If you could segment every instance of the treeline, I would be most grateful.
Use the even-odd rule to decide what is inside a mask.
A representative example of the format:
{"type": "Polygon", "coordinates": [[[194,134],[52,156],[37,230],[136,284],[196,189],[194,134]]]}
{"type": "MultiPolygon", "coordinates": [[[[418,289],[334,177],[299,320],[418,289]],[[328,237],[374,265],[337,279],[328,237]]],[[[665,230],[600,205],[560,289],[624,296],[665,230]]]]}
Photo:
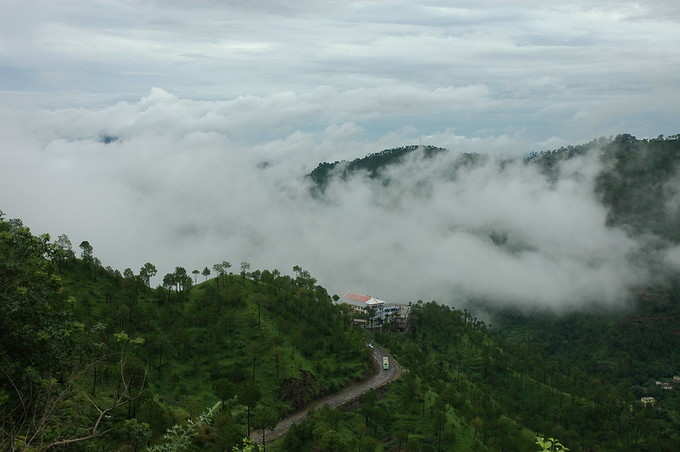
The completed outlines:
{"type": "Polygon", "coordinates": [[[229,450],[255,428],[274,424],[279,418],[323,394],[331,392],[365,376],[371,367],[362,333],[352,328],[348,313],[333,303],[327,292],[304,270],[295,266],[293,277],[267,270],[252,270],[243,262],[240,274],[230,273],[227,261],[214,266],[215,278],[208,280],[209,270],[187,272],[182,266],[162,278],[162,286],[150,288],[156,269],[149,262],[136,272],[128,268],[122,272],[101,265],[88,241],[80,243],[79,258],[65,235],[52,242],[48,235],[36,236],[19,221],[0,217],[0,444],[11,450],[44,450],[68,446],[70,450],[137,450],[158,442],[168,429],[222,401],[213,422],[197,431],[189,443],[201,450],[229,450]],[[206,282],[198,283],[199,272],[206,282]]]}
{"type": "Polygon", "coordinates": [[[308,175],[315,185],[315,194],[321,194],[330,181],[333,176],[345,179],[354,173],[360,171],[364,171],[372,178],[378,177],[381,171],[389,166],[401,163],[406,156],[417,151],[422,153],[425,158],[429,158],[440,152],[445,152],[447,149],[431,146],[421,146],[411,145],[392,149],[388,149],[349,161],[322,162],[308,175]]]}

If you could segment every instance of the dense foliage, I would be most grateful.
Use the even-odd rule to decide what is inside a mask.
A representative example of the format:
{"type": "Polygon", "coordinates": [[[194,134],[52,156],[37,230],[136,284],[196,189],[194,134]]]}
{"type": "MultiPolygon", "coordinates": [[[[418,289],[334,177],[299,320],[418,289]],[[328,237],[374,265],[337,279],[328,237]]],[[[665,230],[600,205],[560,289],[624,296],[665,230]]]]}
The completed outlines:
{"type": "Polygon", "coordinates": [[[197,285],[181,266],[163,278],[164,286],[152,290],[148,284],[157,270],[147,263],[136,276],[129,268],[122,273],[101,266],[88,242],[81,243],[82,257],[77,259],[65,235],[52,244],[47,236],[35,237],[19,220],[0,221],[0,407],[0,443],[12,450],[42,450],[68,444],[77,450],[126,448],[135,449],[157,441],[168,428],[198,414],[219,401],[225,403],[213,423],[201,429],[191,443],[203,450],[224,450],[241,441],[248,429],[267,425],[321,395],[338,389],[366,375],[371,363],[362,334],[351,327],[349,317],[305,271],[296,266],[294,278],[275,271],[249,271],[249,265],[243,262],[241,274],[228,274],[229,263],[216,264],[217,277],[197,285]]]}
{"type": "MultiPolygon", "coordinates": [[[[572,451],[674,451],[680,443],[680,396],[671,390],[653,407],[645,407],[639,401],[633,387],[598,367],[590,368],[596,358],[590,358],[589,336],[583,336],[579,346],[580,356],[571,356],[548,349],[549,339],[534,336],[536,330],[530,325],[522,330],[512,329],[508,332],[493,330],[467,313],[434,303],[416,304],[411,320],[411,327],[408,333],[382,332],[375,337],[390,348],[409,372],[380,395],[374,394],[364,397],[358,406],[348,411],[322,410],[291,431],[281,445],[280,450],[368,450],[449,451],[536,451],[536,435],[556,437],[572,451]]],[[[660,351],[656,353],[658,361],[668,360],[668,353],[677,354],[677,343],[674,351],[660,351]]],[[[620,355],[611,357],[614,367],[624,360],[620,355]]],[[[645,341],[646,334],[627,342],[635,349],[635,339],[645,341]]],[[[554,336],[571,337],[567,331],[560,330],[554,336]]],[[[652,353],[653,347],[638,346],[652,353]]],[[[597,327],[597,321],[583,324],[597,327]]]]}
{"type": "MultiPolygon", "coordinates": [[[[351,313],[334,304],[328,293],[301,267],[293,267],[294,277],[267,270],[253,270],[243,261],[239,273],[231,273],[229,261],[189,271],[181,266],[161,277],[150,262],[137,271],[103,267],[89,241],[80,242],[78,257],[67,237],[36,236],[18,220],[7,220],[0,212],[0,447],[11,450],[162,450],[232,450],[251,430],[274,425],[283,416],[368,375],[371,367],[365,332],[351,327],[351,313]]],[[[465,312],[434,303],[415,303],[406,331],[377,331],[372,339],[389,348],[406,370],[400,380],[341,410],[320,409],[271,446],[277,450],[534,451],[548,443],[543,438],[556,438],[572,451],[675,451],[680,443],[680,383],[673,384],[672,377],[680,375],[680,276],[669,272],[653,286],[638,289],[627,311],[594,310],[560,314],[491,308],[478,299],[473,307],[493,319],[494,329],[465,312]],[[642,405],[641,397],[654,397],[655,404],[642,405]]],[[[536,166],[547,179],[559,177],[560,163],[581,156],[595,157],[600,164],[594,191],[608,209],[608,222],[647,240],[647,247],[680,242],[680,209],[667,208],[680,193],[680,136],[639,140],[627,134],[578,146],[531,154],[516,163],[536,166]]],[[[421,151],[430,159],[445,150],[412,146],[381,152],[355,161],[322,164],[310,175],[320,196],[333,176],[347,178],[357,170],[373,178],[383,178],[381,170],[421,151]]],[[[461,153],[450,172],[485,163],[484,156],[461,153]]]]}
{"type": "MultiPolygon", "coordinates": [[[[680,442],[680,384],[672,382],[670,377],[680,375],[680,276],[664,269],[665,274],[653,286],[638,288],[625,310],[611,311],[595,305],[589,312],[556,313],[508,309],[500,310],[479,300],[469,306],[491,317],[496,328],[488,329],[473,321],[464,313],[433,304],[420,305],[413,314],[410,334],[382,333],[380,337],[410,370],[409,375],[389,388],[379,402],[365,400],[357,412],[321,412],[289,436],[289,444],[306,451],[324,447],[314,436],[321,431],[335,438],[337,450],[372,449],[377,443],[398,450],[535,450],[532,441],[539,432],[558,438],[572,450],[675,450],[680,442]],[[656,405],[642,406],[641,397],[653,397],[656,405]],[[411,385],[409,396],[401,394],[403,385],[411,385]],[[360,410],[369,410],[374,416],[363,417],[360,410]],[[409,405],[415,400],[423,401],[420,407],[409,405]]],[[[680,210],[669,204],[680,198],[680,136],[637,139],[627,134],[608,139],[599,139],[583,145],[532,153],[514,163],[535,166],[549,181],[558,179],[561,163],[579,157],[593,158],[599,165],[594,191],[608,210],[608,224],[626,229],[631,235],[642,238],[646,248],[680,242],[680,210]]],[[[390,184],[381,171],[399,160],[387,161],[384,156],[396,151],[386,150],[380,159],[371,156],[361,159],[361,169],[369,168],[368,177],[384,179],[386,191],[390,184]]],[[[488,163],[487,155],[461,154],[448,162],[451,178],[459,170],[488,163]]],[[[327,186],[334,173],[316,171],[316,184],[327,186]]],[[[340,177],[347,178],[359,160],[345,165],[340,177]]],[[[500,171],[513,159],[508,159],[497,164],[500,171]]]]}
{"type": "MultiPolygon", "coordinates": [[[[627,228],[634,234],[652,233],[664,239],[680,242],[680,209],[669,209],[669,202],[680,197],[680,184],[678,180],[680,172],[680,135],[650,139],[638,139],[626,133],[612,138],[600,138],[581,145],[564,147],[550,151],[532,152],[522,159],[507,158],[501,162],[500,168],[509,163],[520,161],[524,164],[536,166],[547,178],[554,179],[559,178],[560,163],[582,156],[595,156],[602,166],[596,177],[595,191],[609,211],[609,224],[627,228]]],[[[442,148],[432,147],[405,146],[400,148],[389,149],[347,162],[320,163],[309,175],[317,193],[323,191],[334,177],[344,179],[363,170],[370,178],[384,179],[387,185],[385,169],[403,162],[406,155],[429,158],[451,151],[442,148]]],[[[457,171],[476,165],[482,165],[489,161],[489,155],[462,153],[456,155],[448,169],[452,178],[457,171]]]]}
{"type": "Polygon", "coordinates": [[[608,221],[612,225],[628,228],[633,234],[652,233],[662,238],[680,243],[680,210],[669,208],[669,202],[677,198],[680,188],[678,181],[680,173],[680,135],[650,139],[638,139],[625,133],[612,139],[598,139],[582,145],[565,147],[555,150],[531,154],[526,161],[538,165],[548,174],[555,177],[560,162],[588,154],[596,154],[602,165],[596,179],[596,192],[609,211],[608,221]]]}
{"type": "Polygon", "coordinates": [[[319,192],[323,192],[332,177],[336,177],[347,178],[352,174],[360,171],[364,171],[372,178],[378,177],[384,168],[401,163],[407,155],[412,154],[416,152],[426,158],[432,157],[440,152],[446,151],[445,149],[432,146],[427,146],[421,147],[412,145],[398,148],[389,149],[347,162],[347,161],[324,162],[318,165],[309,175],[310,179],[314,182],[315,186],[319,192]]]}

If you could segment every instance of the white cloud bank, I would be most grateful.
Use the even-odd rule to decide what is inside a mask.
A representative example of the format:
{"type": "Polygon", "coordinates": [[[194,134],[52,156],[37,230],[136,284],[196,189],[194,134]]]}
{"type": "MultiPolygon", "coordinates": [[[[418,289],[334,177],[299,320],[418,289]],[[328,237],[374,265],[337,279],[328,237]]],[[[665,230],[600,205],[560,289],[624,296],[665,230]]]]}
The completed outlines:
{"type": "Polygon", "coordinates": [[[331,108],[345,121],[380,120],[367,126],[371,134],[413,125],[424,135],[452,127],[465,136],[523,135],[536,142],[558,137],[568,142],[627,132],[641,137],[675,133],[680,112],[680,61],[676,47],[680,37],[678,1],[665,0],[621,1],[602,0],[561,2],[489,0],[452,2],[439,0],[350,1],[295,1],[261,0],[256,2],[92,0],[5,0],[0,22],[0,104],[58,107],[85,105],[105,105],[111,101],[137,99],[157,85],[188,99],[240,99],[245,105],[252,96],[270,100],[295,93],[302,105],[310,98],[328,98],[321,115],[326,118],[331,108]]]}
{"type": "MultiPolygon", "coordinates": [[[[625,298],[627,289],[644,281],[646,275],[629,260],[639,246],[622,231],[605,227],[606,212],[593,196],[592,183],[598,164],[593,160],[577,160],[564,167],[558,183],[551,184],[529,167],[508,164],[502,168],[493,156],[488,163],[450,179],[445,171],[459,151],[516,151],[526,147],[526,141],[508,136],[472,139],[445,130],[434,134],[438,144],[449,145],[454,152],[429,161],[413,160],[391,171],[393,185],[388,191],[361,175],[329,186],[329,203],[311,199],[304,176],[320,161],[356,157],[418,139],[411,129],[391,130],[377,137],[367,133],[360,124],[345,121],[344,112],[366,113],[370,110],[363,99],[384,96],[394,102],[402,96],[427,97],[428,93],[343,92],[322,89],[302,96],[291,92],[261,97],[244,97],[219,102],[186,100],[157,89],[139,101],[99,108],[29,112],[3,111],[0,133],[0,207],[10,215],[23,218],[36,232],[67,233],[75,243],[88,239],[103,262],[119,268],[138,268],[148,260],[165,272],[180,264],[191,270],[224,260],[252,262],[255,267],[288,269],[299,263],[333,292],[355,290],[398,301],[432,298],[451,303],[473,296],[526,306],[577,307],[592,303],[617,304],[625,298]],[[336,112],[323,107],[343,100],[353,104],[336,112]],[[108,145],[99,141],[101,134],[121,137],[108,145]],[[500,247],[489,236],[503,237],[500,247]],[[308,122],[317,127],[303,129],[308,122]]],[[[467,96],[467,87],[430,95],[467,96]]]]}

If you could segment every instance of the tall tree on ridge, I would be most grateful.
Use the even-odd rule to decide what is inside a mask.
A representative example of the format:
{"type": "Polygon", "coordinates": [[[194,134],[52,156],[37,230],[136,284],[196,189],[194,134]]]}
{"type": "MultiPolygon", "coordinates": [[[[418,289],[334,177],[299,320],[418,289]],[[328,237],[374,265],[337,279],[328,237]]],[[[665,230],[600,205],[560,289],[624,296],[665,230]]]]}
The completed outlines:
{"type": "Polygon", "coordinates": [[[241,276],[245,279],[247,273],[251,266],[247,261],[243,261],[240,265],[241,269],[241,276]]]}
{"type": "Polygon", "coordinates": [[[147,286],[150,286],[150,279],[156,275],[157,271],[156,267],[153,264],[146,262],[140,270],[139,273],[140,278],[145,282],[147,286]]]}
{"type": "Polygon", "coordinates": [[[81,256],[83,260],[89,263],[93,260],[93,248],[89,242],[90,241],[82,241],[79,246],[81,248],[82,252],[81,251],[81,256]]]}
{"type": "Polygon", "coordinates": [[[226,276],[228,272],[229,268],[231,268],[231,263],[227,261],[223,261],[221,265],[223,270],[222,276],[226,283],[226,276]]]}
{"type": "Polygon", "coordinates": [[[188,286],[187,282],[187,278],[190,279],[185,268],[178,266],[175,270],[175,282],[178,292],[184,291],[188,286]]]}
{"type": "Polygon", "coordinates": [[[223,264],[217,263],[219,264],[214,264],[213,267],[214,272],[218,275],[217,282],[218,287],[219,285],[219,284],[222,279],[221,277],[224,275],[225,269],[223,268],[223,264]]]}

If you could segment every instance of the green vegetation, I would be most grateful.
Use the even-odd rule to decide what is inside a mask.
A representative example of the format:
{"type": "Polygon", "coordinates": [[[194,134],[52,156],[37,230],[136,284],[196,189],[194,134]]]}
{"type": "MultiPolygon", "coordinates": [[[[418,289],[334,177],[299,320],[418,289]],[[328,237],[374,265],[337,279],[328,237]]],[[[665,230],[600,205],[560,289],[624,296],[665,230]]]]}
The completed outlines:
{"type": "MultiPolygon", "coordinates": [[[[68,237],[35,236],[18,220],[7,220],[0,212],[0,447],[11,450],[158,450],[257,450],[245,440],[251,431],[275,425],[278,420],[314,400],[366,377],[373,369],[364,331],[352,327],[352,313],[337,305],[309,273],[296,265],[293,278],[272,270],[253,270],[243,261],[235,274],[227,261],[188,270],[180,266],[162,277],[152,263],[121,272],[102,265],[89,241],[80,242],[78,258],[68,237]]],[[[399,380],[341,409],[319,409],[270,446],[273,451],[534,451],[538,450],[603,451],[675,451],[680,443],[680,384],[671,379],[680,373],[680,276],[667,271],[656,285],[638,289],[626,311],[612,312],[596,306],[589,312],[555,313],[494,308],[480,300],[469,306],[493,318],[493,329],[467,311],[430,303],[415,302],[406,331],[377,330],[370,340],[387,347],[406,370],[399,380]],[[654,403],[642,404],[640,397],[654,397],[654,403]]],[[[664,243],[680,243],[680,210],[666,208],[680,189],[672,184],[680,168],[680,136],[643,140],[624,135],[577,146],[531,154],[518,163],[537,166],[548,179],[558,178],[560,162],[591,153],[602,162],[594,191],[609,209],[608,221],[636,235],[652,234],[664,243]]],[[[356,161],[321,165],[312,175],[320,196],[334,173],[345,178],[359,169],[378,179],[383,169],[422,149],[413,146],[381,152],[356,161]]],[[[481,155],[463,154],[454,162],[452,172],[485,162],[481,155]]],[[[427,147],[423,150],[428,159],[445,150],[427,147]]]]}
{"type": "Polygon", "coordinates": [[[199,414],[219,401],[223,406],[212,423],[201,428],[190,440],[202,450],[225,450],[240,442],[250,429],[269,424],[310,401],[364,377],[371,367],[362,332],[351,328],[349,318],[307,272],[296,266],[294,278],[265,270],[249,271],[249,264],[243,263],[240,275],[228,274],[229,263],[219,263],[216,278],[195,286],[182,266],[162,278],[163,286],[153,290],[148,284],[157,270],[147,263],[136,276],[130,268],[121,273],[101,266],[88,242],[81,243],[82,256],[76,258],[65,235],[52,244],[47,236],[36,237],[16,219],[0,219],[0,413],[0,444],[9,445],[10,450],[45,450],[65,444],[76,450],[127,448],[131,450],[159,441],[167,429],[199,414]]]}
{"type": "MultiPolygon", "coordinates": [[[[490,315],[496,328],[490,329],[472,319],[469,314],[432,304],[419,305],[412,316],[409,334],[381,333],[378,340],[389,347],[411,372],[386,390],[379,401],[365,399],[357,410],[350,412],[324,410],[290,433],[282,450],[373,450],[379,445],[389,450],[536,450],[537,438],[553,437],[570,450],[618,450],[672,451],[680,441],[680,384],[669,390],[671,376],[680,374],[680,276],[669,274],[654,286],[639,289],[626,311],[610,311],[596,306],[589,312],[555,313],[497,309],[478,300],[471,306],[490,315]],[[655,397],[657,404],[643,408],[640,397],[655,397]]],[[[680,172],[680,136],[638,140],[628,134],[609,139],[598,139],[586,144],[531,154],[518,163],[537,166],[550,181],[559,178],[559,163],[581,156],[592,155],[602,163],[596,179],[595,193],[609,209],[608,222],[638,236],[653,233],[662,242],[680,243],[680,216],[668,206],[677,194],[677,176],[680,172]]],[[[390,150],[343,165],[338,176],[345,178],[358,169],[368,170],[368,177],[382,179],[387,190],[391,182],[383,176],[382,169],[400,160],[404,151],[390,150]]],[[[449,168],[450,174],[489,161],[485,155],[460,154],[449,168]]],[[[333,175],[328,164],[319,166],[310,176],[323,189],[333,175]]],[[[511,160],[500,163],[500,171],[511,160]]]]}
{"type": "MultiPolygon", "coordinates": [[[[383,394],[369,394],[351,411],[321,410],[302,424],[291,430],[280,446],[280,450],[337,450],[480,451],[538,451],[537,438],[559,438],[561,446],[573,451],[673,451],[680,442],[680,400],[672,390],[656,407],[642,407],[631,386],[616,378],[607,379],[601,373],[589,368],[587,335],[580,351],[584,359],[571,362],[567,357],[546,349],[546,343],[532,336],[534,328],[528,327],[525,335],[513,330],[511,334],[489,328],[466,311],[455,310],[435,303],[417,303],[413,312],[408,333],[384,331],[376,335],[376,340],[388,346],[409,372],[386,389],[383,394]]],[[[667,353],[655,352],[659,360],[667,359],[667,353]]],[[[553,442],[554,450],[567,450],[553,442]]],[[[616,355],[611,361],[617,362],[622,359],[616,355]]],[[[648,353],[655,353],[652,347],[647,347],[648,353]]]]}
{"type": "MultiPolygon", "coordinates": [[[[152,444],[155,450],[219,450],[255,447],[241,442],[250,430],[274,425],[283,415],[365,376],[370,366],[363,333],[351,327],[351,314],[334,305],[325,290],[303,269],[294,267],[295,277],[282,276],[276,271],[252,271],[242,262],[240,274],[230,274],[228,261],[215,265],[215,278],[197,285],[182,267],[163,277],[163,286],[153,290],[148,283],[157,270],[149,263],[136,275],[129,268],[122,273],[100,265],[89,242],[81,243],[81,258],[76,258],[65,235],[52,243],[47,236],[35,237],[19,220],[0,220],[2,310],[0,330],[2,441],[12,450],[43,450],[66,446],[71,450],[139,450],[152,444]]],[[[407,370],[401,379],[380,391],[372,391],[344,410],[320,409],[272,445],[272,450],[439,450],[512,451],[537,450],[537,437],[557,438],[572,451],[673,450],[680,440],[680,399],[675,391],[663,391],[655,381],[672,375],[680,364],[678,336],[671,330],[644,326],[677,308],[678,286],[670,285],[665,291],[640,294],[647,302],[632,320],[623,314],[572,314],[561,317],[543,313],[496,312],[497,328],[491,329],[468,313],[433,303],[415,303],[407,331],[377,331],[373,340],[388,347],[407,370]],[[647,408],[638,402],[640,395],[654,395],[659,402],[647,408]]]]}
{"type": "Polygon", "coordinates": [[[401,163],[407,155],[414,153],[422,154],[423,157],[429,158],[440,152],[445,152],[445,149],[432,146],[427,146],[421,147],[412,145],[382,151],[365,157],[356,159],[350,162],[342,161],[336,161],[331,163],[325,162],[318,165],[309,175],[310,179],[314,182],[318,194],[323,192],[332,177],[337,176],[345,179],[354,173],[360,171],[364,171],[372,178],[378,177],[384,168],[401,163]]]}
{"type": "Polygon", "coordinates": [[[638,139],[626,133],[609,140],[601,138],[579,146],[571,146],[551,151],[531,154],[527,160],[538,165],[551,177],[555,177],[559,162],[595,152],[603,165],[597,177],[595,191],[602,201],[609,209],[608,224],[629,228],[635,234],[652,233],[674,242],[680,242],[680,209],[670,209],[668,204],[678,193],[677,179],[680,172],[680,135],[650,139],[638,139]]]}
{"type": "MultiPolygon", "coordinates": [[[[570,146],[548,151],[532,152],[520,161],[524,164],[537,166],[548,179],[556,180],[559,174],[559,164],[574,158],[594,154],[601,163],[601,168],[597,176],[595,192],[609,210],[608,224],[624,227],[636,234],[653,233],[661,238],[680,243],[680,209],[668,209],[669,204],[680,191],[677,180],[680,169],[680,135],[647,139],[638,139],[626,133],[612,138],[600,138],[582,145],[570,146]]],[[[450,151],[435,147],[406,146],[401,148],[389,149],[347,162],[320,163],[309,175],[314,184],[316,194],[322,193],[334,177],[345,179],[363,170],[370,178],[382,180],[387,187],[390,182],[383,173],[385,169],[403,162],[407,154],[429,159],[450,151]]],[[[456,172],[487,163],[489,159],[487,155],[463,153],[457,155],[448,168],[450,177],[455,177],[456,172]]],[[[521,159],[506,159],[499,164],[499,171],[508,164],[521,159]]]]}
{"type": "Polygon", "coordinates": [[[539,447],[539,452],[566,452],[570,450],[563,445],[560,441],[554,438],[545,438],[541,435],[537,435],[536,439],[536,443],[539,447]]]}

